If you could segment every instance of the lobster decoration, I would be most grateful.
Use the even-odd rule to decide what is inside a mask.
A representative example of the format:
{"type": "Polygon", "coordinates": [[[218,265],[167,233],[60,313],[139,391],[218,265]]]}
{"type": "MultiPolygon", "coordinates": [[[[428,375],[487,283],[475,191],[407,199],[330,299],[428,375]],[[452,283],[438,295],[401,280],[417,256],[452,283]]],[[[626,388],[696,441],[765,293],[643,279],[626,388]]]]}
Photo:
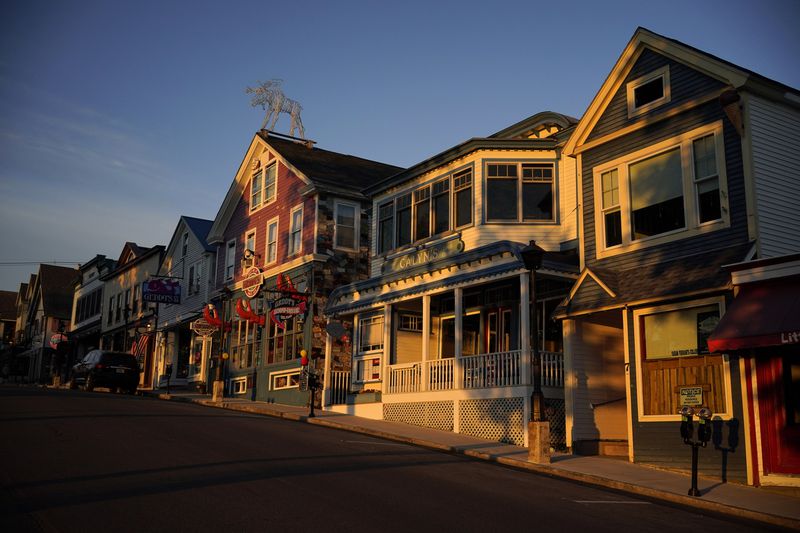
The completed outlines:
{"type": "MultiPolygon", "coordinates": [[[[218,314],[217,310],[207,305],[203,307],[203,316],[207,322],[218,329],[223,328],[223,323],[218,314]]],[[[224,331],[231,331],[231,321],[224,323],[224,331]]]]}
{"type": "Polygon", "coordinates": [[[267,318],[263,315],[260,315],[254,312],[249,301],[246,302],[239,298],[236,305],[236,312],[241,318],[249,322],[260,326],[264,326],[267,318]]]}

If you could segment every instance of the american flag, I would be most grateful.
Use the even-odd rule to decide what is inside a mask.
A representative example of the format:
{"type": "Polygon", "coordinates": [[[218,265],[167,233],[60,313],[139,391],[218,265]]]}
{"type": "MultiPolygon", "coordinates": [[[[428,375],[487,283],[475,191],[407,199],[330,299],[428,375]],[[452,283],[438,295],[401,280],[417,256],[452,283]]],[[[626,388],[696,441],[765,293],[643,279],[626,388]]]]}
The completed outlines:
{"type": "Polygon", "coordinates": [[[142,359],[146,354],[149,342],[149,340],[153,333],[141,333],[138,338],[133,344],[131,348],[131,353],[137,356],[137,358],[142,359]]]}

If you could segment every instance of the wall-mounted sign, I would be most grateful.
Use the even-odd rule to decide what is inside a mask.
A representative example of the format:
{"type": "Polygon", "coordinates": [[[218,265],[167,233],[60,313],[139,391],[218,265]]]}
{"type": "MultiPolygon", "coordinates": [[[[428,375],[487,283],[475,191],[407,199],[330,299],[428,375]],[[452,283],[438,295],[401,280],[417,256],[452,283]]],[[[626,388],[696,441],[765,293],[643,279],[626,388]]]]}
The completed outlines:
{"type": "Polygon", "coordinates": [[[178,280],[166,279],[160,279],[156,278],[143,282],[142,287],[142,300],[145,302],[156,303],[181,304],[181,286],[178,280]]]}
{"type": "Polygon", "coordinates": [[[703,406],[703,386],[692,386],[690,387],[679,387],[680,406],[703,406]]]}
{"type": "Polygon", "coordinates": [[[464,250],[464,242],[460,239],[453,239],[448,241],[436,244],[419,250],[415,250],[393,258],[385,262],[383,266],[384,273],[388,273],[397,272],[428,263],[460,253],[464,250]]]}
{"type": "Polygon", "coordinates": [[[211,336],[215,332],[219,329],[210,323],[204,318],[201,317],[196,320],[192,322],[191,327],[192,331],[197,335],[203,337],[211,336]]]}
{"type": "Polygon", "coordinates": [[[255,297],[258,293],[261,287],[263,280],[262,271],[256,266],[251,266],[245,273],[242,284],[242,288],[245,295],[249,298],[255,297]]]}

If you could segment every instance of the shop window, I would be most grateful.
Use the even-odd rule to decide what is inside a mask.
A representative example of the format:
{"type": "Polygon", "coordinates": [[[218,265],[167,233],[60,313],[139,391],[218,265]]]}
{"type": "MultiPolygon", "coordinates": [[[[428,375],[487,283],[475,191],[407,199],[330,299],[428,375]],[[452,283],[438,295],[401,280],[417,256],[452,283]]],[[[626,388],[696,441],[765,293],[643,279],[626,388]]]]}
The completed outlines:
{"type": "Polygon", "coordinates": [[[383,349],[383,315],[373,315],[375,316],[361,318],[359,321],[359,353],[374,351],[378,351],[383,349]]]}
{"type": "Polygon", "coordinates": [[[247,378],[239,378],[231,381],[231,393],[237,395],[241,394],[245,394],[247,390],[247,378]]]}
{"type": "MultiPolygon", "coordinates": [[[[230,352],[232,369],[242,369],[249,368],[259,363],[259,357],[261,350],[261,341],[262,329],[257,325],[244,320],[240,320],[234,317],[231,332],[231,347],[230,352]]],[[[251,301],[251,306],[258,307],[255,301],[251,301]]]]}
{"type": "Polygon", "coordinates": [[[638,311],[634,313],[638,355],[641,367],[641,384],[640,411],[643,416],[675,416],[681,406],[681,389],[691,388],[700,391],[702,405],[710,408],[714,413],[723,416],[729,412],[729,401],[726,380],[726,370],[723,356],[709,353],[706,341],[717,325],[721,316],[720,303],[709,301],[701,305],[688,306],[677,308],[663,307],[638,311]]]}
{"type": "Polygon", "coordinates": [[[272,363],[288,361],[298,358],[303,346],[304,337],[303,332],[303,323],[296,317],[285,321],[282,327],[270,319],[265,327],[267,334],[267,362],[272,363]]]}
{"type": "Polygon", "coordinates": [[[270,373],[270,381],[271,385],[269,389],[274,390],[299,389],[300,377],[300,370],[292,370],[290,371],[278,372],[270,373]]]}

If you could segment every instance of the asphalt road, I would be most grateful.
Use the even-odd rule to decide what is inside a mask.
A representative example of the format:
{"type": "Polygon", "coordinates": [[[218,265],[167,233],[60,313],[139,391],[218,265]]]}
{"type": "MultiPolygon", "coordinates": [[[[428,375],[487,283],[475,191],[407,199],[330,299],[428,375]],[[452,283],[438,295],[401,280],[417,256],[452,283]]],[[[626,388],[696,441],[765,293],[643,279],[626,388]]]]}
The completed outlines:
{"type": "Polygon", "coordinates": [[[763,527],[729,521],[570,482],[356,434],[284,420],[214,409],[195,405],[94,392],[0,387],[0,497],[0,528],[4,531],[224,532],[243,531],[268,532],[375,532],[619,531],[763,531],[763,527]]]}

